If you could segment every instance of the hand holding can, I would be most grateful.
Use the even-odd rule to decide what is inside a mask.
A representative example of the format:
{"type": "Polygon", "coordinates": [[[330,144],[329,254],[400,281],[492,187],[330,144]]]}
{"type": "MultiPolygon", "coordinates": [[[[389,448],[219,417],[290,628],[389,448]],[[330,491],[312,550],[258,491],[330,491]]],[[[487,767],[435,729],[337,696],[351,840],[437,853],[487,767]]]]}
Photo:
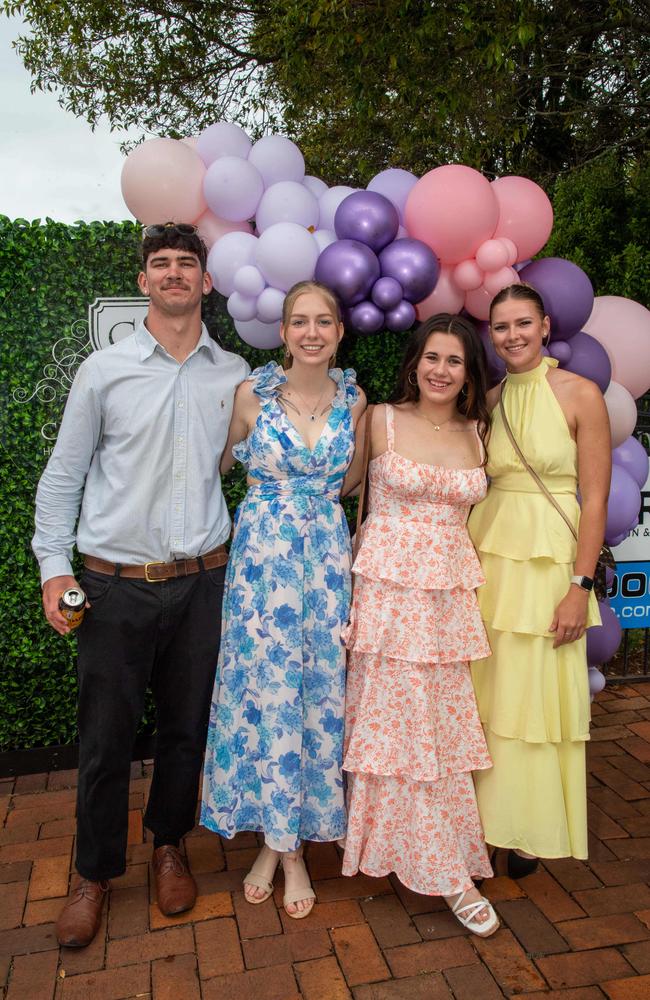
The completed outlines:
{"type": "Polygon", "coordinates": [[[62,593],[58,604],[59,609],[71,629],[77,628],[82,622],[87,602],[86,596],[82,590],[78,588],[69,588],[62,593]]]}

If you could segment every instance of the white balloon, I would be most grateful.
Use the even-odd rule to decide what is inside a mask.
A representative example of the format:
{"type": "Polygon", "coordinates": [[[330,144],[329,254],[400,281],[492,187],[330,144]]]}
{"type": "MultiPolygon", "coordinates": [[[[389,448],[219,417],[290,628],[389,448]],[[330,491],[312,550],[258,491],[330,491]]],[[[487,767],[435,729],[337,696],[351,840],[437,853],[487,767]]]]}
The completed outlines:
{"type": "Polygon", "coordinates": [[[256,213],[256,226],[259,232],[263,232],[271,226],[280,222],[292,222],[300,225],[305,228],[316,227],[319,216],[319,207],[317,198],[301,184],[295,181],[280,181],[267,188],[262,197],[256,213]]]}
{"type": "Polygon", "coordinates": [[[287,292],[296,282],[313,278],[316,262],[319,255],[319,249],[311,234],[304,228],[294,223],[287,222],[276,224],[268,228],[258,239],[255,256],[255,263],[269,284],[287,292]]]}
{"type": "Polygon", "coordinates": [[[257,315],[260,321],[267,323],[272,323],[278,321],[282,318],[283,305],[285,297],[284,291],[269,286],[262,291],[257,300],[257,315]]]}
{"type": "Polygon", "coordinates": [[[334,230],[334,217],[337,209],[345,197],[357,190],[351,187],[342,185],[331,187],[319,197],[320,216],[318,228],[323,229],[334,230]]]}
{"type": "Polygon", "coordinates": [[[322,252],[325,248],[338,240],[334,231],[326,229],[318,229],[312,234],[319,248],[319,252],[322,252]]]}
{"type": "Polygon", "coordinates": [[[246,321],[254,319],[257,311],[256,298],[243,295],[235,290],[229,297],[227,303],[227,309],[232,318],[236,320],[246,321]]]}
{"type": "Polygon", "coordinates": [[[616,448],[626,440],[634,431],[637,419],[637,410],[635,400],[625,387],[614,381],[611,381],[604,395],[605,402],[609,416],[612,439],[612,447],[616,448]]]}
{"type": "Polygon", "coordinates": [[[305,176],[304,159],[298,147],[285,136],[277,135],[269,135],[263,137],[254,144],[248,156],[248,162],[255,166],[262,176],[266,187],[283,180],[290,180],[301,182],[305,176]]]}
{"type": "Polygon", "coordinates": [[[214,244],[209,253],[207,261],[207,267],[217,291],[226,296],[230,296],[234,291],[233,279],[238,270],[245,265],[253,263],[258,241],[256,237],[251,234],[236,231],[223,236],[214,244]]]}
{"type": "Polygon", "coordinates": [[[269,324],[261,322],[257,319],[253,319],[249,321],[235,321],[235,329],[244,342],[256,348],[263,349],[273,349],[281,345],[282,341],[280,335],[280,323],[278,322],[269,324]]]}
{"type": "Polygon", "coordinates": [[[217,159],[224,156],[234,156],[246,159],[252,146],[251,141],[243,129],[232,123],[222,121],[207,127],[198,137],[196,149],[207,167],[217,159]]]}
{"type": "Polygon", "coordinates": [[[244,159],[228,155],[215,160],[207,169],[203,183],[203,191],[206,202],[215,215],[227,220],[236,221],[246,221],[254,216],[264,190],[264,183],[260,174],[253,164],[244,159]]]}
{"type": "Polygon", "coordinates": [[[328,188],[327,184],[319,178],[311,175],[305,175],[305,176],[302,182],[305,187],[318,199],[323,195],[328,188]]]}
{"type": "Polygon", "coordinates": [[[233,280],[233,285],[234,291],[239,293],[243,296],[257,298],[264,289],[265,285],[265,280],[258,268],[250,264],[241,267],[235,274],[233,280]]]}

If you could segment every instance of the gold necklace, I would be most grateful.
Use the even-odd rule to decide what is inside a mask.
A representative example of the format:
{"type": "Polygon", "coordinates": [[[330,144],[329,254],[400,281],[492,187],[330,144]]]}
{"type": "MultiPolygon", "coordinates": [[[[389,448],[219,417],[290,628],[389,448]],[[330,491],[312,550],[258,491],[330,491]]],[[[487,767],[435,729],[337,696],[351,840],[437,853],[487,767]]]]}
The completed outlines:
{"type": "Polygon", "coordinates": [[[446,420],[439,423],[435,423],[432,419],[420,412],[418,412],[418,416],[430,423],[433,427],[436,432],[440,431],[441,427],[443,427],[454,419],[454,416],[452,416],[446,420]]]}

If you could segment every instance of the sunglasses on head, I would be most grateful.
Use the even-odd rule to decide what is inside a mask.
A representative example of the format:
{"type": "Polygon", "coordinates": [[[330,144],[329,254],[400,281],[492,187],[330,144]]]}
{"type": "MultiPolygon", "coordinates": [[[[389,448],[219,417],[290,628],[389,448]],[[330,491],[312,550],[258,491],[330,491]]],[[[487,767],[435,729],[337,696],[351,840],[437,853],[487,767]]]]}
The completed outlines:
{"type": "Polygon", "coordinates": [[[174,232],[183,236],[189,236],[197,234],[198,229],[195,225],[182,223],[175,223],[170,221],[163,224],[154,224],[144,227],[142,235],[143,239],[148,238],[153,238],[162,236],[169,232],[174,232]]]}

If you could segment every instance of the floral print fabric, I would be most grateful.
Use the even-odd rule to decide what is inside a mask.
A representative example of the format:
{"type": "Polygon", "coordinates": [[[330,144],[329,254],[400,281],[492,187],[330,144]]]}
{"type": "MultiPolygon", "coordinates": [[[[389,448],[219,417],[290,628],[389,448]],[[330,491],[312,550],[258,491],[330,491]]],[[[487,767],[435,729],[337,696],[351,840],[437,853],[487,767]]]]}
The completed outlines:
{"type": "Polygon", "coordinates": [[[348,774],[348,822],[343,873],[351,876],[359,870],[376,877],[394,871],[405,885],[420,893],[451,895],[472,887],[472,878],[492,875],[476,803],[471,771],[491,767],[466,661],[489,649],[473,588],[483,580],[477,557],[466,532],[469,508],[486,494],[484,469],[450,469],[416,463],[394,452],[393,408],[386,406],[388,450],[371,463],[369,471],[369,513],[355,565],[355,590],[350,625],[344,634],[349,650],[346,702],[346,742],[344,768],[348,774]]]}
{"type": "Polygon", "coordinates": [[[308,448],[278,402],[277,391],[287,379],[280,367],[271,362],[249,376],[262,407],[253,431],[232,452],[260,484],[251,486],[237,511],[224,598],[222,640],[207,743],[200,823],[230,839],[241,830],[262,831],[269,847],[283,852],[297,849],[301,840],[332,841],[345,835],[346,819],[341,771],[346,653],[340,635],[348,616],[350,597],[350,543],[347,525],[337,497],[355,447],[351,408],[357,399],[354,371],[329,371],[338,386],[326,426],[313,450],[308,448]]]}

